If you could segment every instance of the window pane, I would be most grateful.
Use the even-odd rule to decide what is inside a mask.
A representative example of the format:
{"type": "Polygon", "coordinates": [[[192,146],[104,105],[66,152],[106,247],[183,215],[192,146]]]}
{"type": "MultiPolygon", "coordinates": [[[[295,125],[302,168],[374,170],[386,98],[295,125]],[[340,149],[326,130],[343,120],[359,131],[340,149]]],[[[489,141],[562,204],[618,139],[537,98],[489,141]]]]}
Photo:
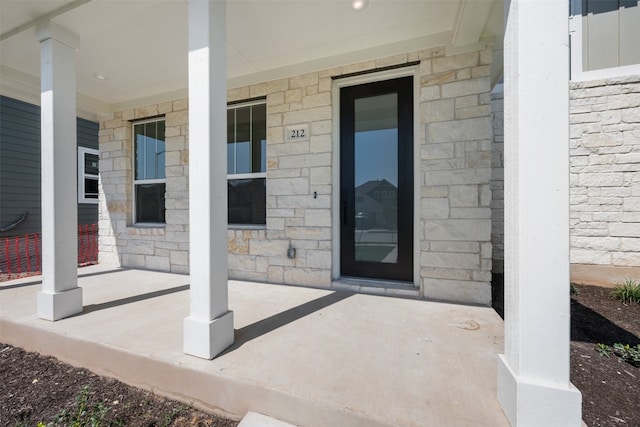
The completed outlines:
{"type": "Polygon", "coordinates": [[[253,224],[262,225],[266,224],[266,184],[264,178],[249,179],[228,180],[228,222],[231,224],[253,224]]]}
{"type": "MultiPolygon", "coordinates": [[[[144,168],[144,142],[145,138],[143,134],[136,133],[135,134],[135,180],[145,179],[144,168]]],[[[134,130],[138,131],[142,127],[138,126],[134,126],[134,130]]]]}
{"type": "Polygon", "coordinates": [[[227,112],[227,174],[232,174],[236,172],[234,167],[235,161],[235,146],[234,142],[235,140],[235,110],[230,108],[227,112]]]}
{"type": "Polygon", "coordinates": [[[244,107],[236,109],[235,147],[235,174],[250,173],[251,171],[251,149],[250,151],[252,125],[251,118],[251,107],[244,107]]]}
{"type": "Polygon", "coordinates": [[[157,184],[138,184],[135,186],[136,198],[136,223],[165,223],[165,183],[159,183],[157,184]]]}
{"type": "Polygon", "coordinates": [[[266,104],[260,104],[252,107],[252,157],[252,172],[266,172],[266,104]]]}
{"type": "Polygon", "coordinates": [[[84,173],[90,175],[98,175],[99,169],[99,156],[94,154],[84,153],[84,173]]]}
{"type": "Polygon", "coordinates": [[[98,198],[98,179],[92,178],[85,178],[84,180],[84,184],[85,198],[96,199],[98,198]]]}
{"type": "Polygon", "coordinates": [[[135,180],[154,179],[165,179],[165,121],[158,121],[134,125],[135,152],[135,180]]]}

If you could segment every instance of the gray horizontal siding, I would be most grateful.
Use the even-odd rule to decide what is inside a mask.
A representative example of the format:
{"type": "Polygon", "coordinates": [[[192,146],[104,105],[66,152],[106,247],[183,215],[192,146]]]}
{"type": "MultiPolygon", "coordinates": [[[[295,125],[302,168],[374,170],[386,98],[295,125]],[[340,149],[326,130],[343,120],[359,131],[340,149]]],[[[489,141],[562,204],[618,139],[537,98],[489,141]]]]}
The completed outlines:
{"type": "MultiPolygon", "coordinates": [[[[40,232],[41,226],[40,157],[40,107],[0,95],[0,226],[4,226],[18,219],[23,211],[29,211],[29,218],[13,230],[0,234],[3,237],[40,232]]],[[[79,146],[98,149],[98,123],[77,118],[77,140],[79,146]]],[[[78,224],[98,223],[98,206],[94,204],[78,204],[78,224]]]]}

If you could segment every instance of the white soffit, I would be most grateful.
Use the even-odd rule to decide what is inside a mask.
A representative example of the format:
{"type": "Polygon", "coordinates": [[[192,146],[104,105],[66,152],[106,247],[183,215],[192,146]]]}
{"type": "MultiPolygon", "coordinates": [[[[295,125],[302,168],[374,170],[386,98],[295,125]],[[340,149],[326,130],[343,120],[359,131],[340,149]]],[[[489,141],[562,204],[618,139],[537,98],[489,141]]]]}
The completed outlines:
{"type": "MultiPolygon", "coordinates": [[[[352,11],[351,0],[228,0],[227,17],[228,34],[227,39],[228,77],[231,87],[281,77],[284,72],[307,72],[333,65],[338,60],[345,64],[427,47],[429,43],[450,44],[455,29],[459,38],[474,43],[487,34],[487,17],[498,0],[464,0],[464,9],[474,13],[460,16],[463,0],[370,0],[368,7],[361,11],[352,11]],[[477,23],[473,18],[479,8],[483,12],[477,23]]],[[[86,2],[79,0],[0,0],[0,34],[5,34],[17,27],[63,8],[71,8],[52,19],[80,36],[80,48],[77,55],[77,86],[80,93],[105,104],[124,104],[132,101],[185,90],[187,83],[187,0],[93,0],[86,2]],[[106,75],[106,80],[95,79],[96,74],[106,75]]],[[[39,48],[33,28],[29,28],[0,42],[0,65],[39,78],[39,48]]]]}

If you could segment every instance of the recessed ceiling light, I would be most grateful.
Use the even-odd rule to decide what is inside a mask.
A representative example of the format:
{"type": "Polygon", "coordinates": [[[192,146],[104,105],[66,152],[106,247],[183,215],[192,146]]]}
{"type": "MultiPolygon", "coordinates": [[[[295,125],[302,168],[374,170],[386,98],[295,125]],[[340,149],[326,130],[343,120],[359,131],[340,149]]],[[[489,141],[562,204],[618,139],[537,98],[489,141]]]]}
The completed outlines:
{"type": "Polygon", "coordinates": [[[106,75],[99,73],[93,73],[94,77],[99,80],[107,80],[107,79],[106,75]]]}
{"type": "Polygon", "coordinates": [[[368,5],[368,0],[353,0],[352,3],[352,8],[357,11],[362,10],[368,5]]]}

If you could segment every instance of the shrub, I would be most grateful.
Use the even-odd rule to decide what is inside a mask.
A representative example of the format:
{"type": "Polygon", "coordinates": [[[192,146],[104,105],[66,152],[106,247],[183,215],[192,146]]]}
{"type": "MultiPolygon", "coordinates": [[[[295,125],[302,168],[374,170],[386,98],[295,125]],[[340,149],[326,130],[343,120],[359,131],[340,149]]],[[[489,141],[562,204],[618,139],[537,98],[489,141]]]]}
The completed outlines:
{"type": "Polygon", "coordinates": [[[617,284],[611,294],[613,298],[621,300],[624,304],[633,303],[640,303],[640,282],[629,278],[617,284]]]}

